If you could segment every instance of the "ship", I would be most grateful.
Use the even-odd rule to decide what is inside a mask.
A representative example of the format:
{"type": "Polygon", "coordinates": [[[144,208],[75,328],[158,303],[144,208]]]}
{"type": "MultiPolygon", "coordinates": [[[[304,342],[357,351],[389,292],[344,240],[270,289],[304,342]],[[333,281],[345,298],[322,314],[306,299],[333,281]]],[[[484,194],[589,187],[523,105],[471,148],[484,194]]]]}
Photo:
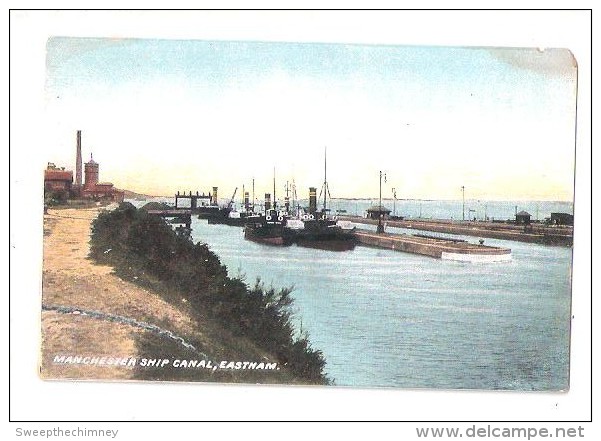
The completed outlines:
{"type": "Polygon", "coordinates": [[[202,205],[194,209],[194,213],[198,215],[198,219],[213,219],[217,218],[221,216],[220,212],[220,208],[218,206],[206,205],[202,205]]]}
{"type": "Polygon", "coordinates": [[[307,211],[302,214],[298,210],[295,222],[288,221],[289,226],[289,230],[294,236],[294,241],[298,246],[323,249],[334,251],[341,251],[352,250],[356,244],[355,233],[355,228],[353,224],[347,221],[339,221],[337,216],[331,216],[330,211],[327,206],[327,200],[330,195],[327,179],[327,156],[324,154],[324,181],[321,190],[319,201],[323,193],[323,206],[319,212],[317,209],[317,196],[316,187],[309,187],[309,206],[307,211]]]}
{"type": "Polygon", "coordinates": [[[296,204],[296,187],[293,180],[293,213],[291,213],[288,182],[286,186],[286,193],[284,205],[278,211],[275,201],[275,169],[274,173],[274,202],[272,207],[270,193],[265,193],[265,213],[245,223],[244,235],[246,239],[271,245],[290,245],[295,244],[302,247],[316,248],[335,251],[342,251],[351,250],[356,246],[355,227],[350,221],[339,221],[336,216],[331,216],[327,207],[327,200],[330,194],[327,179],[327,159],[324,159],[324,182],[322,188],[323,198],[323,208],[318,212],[317,207],[317,193],[315,187],[309,187],[309,207],[304,209],[296,204]]]}
{"type": "Polygon", "coordinates": [[[213,215],[206,217],[209,224],[223,224],[231,226],[238,226],[243,227],[248,223],[262,222],[261,214],[254,212],[254,204],[250,205],[249,193],[244,191],[244,185],[243,187],[243,194],[242,209],[236,209],[234,202],[235,196],[238,189],[237,186],[227,206],[221,207],[213,215]]]}
{"type": "Polygon", "coordinates": [[[256,217],[251,221],[246,223],[244,229],[244,235],[245,239],[268,245],[287,246],[294,244],[295,236],[290,229],[285,227],[288,216],[282,211],[278,212],[277,210],[267,209],[264,214],[256,217]]]}
{"type": "Polygon", "coordinates": [[[294,235],[290,228],[285,228],[290,217],[288,213],[288,206],[286,205],[283,210],[278,210],[275,203],[275,175],[274,177],[274,203],[272,207],[270,192],[265,194],[264,212],[257,216],[251,217],[249,222],[245,222],[244,233],[245,239],[269,245],[289,246],[293,244],[294,240],[294,235]]]}
{"type": "Polygon", "coordinates": [[[229,210],[222,208],[216,216],[208,217],[208,224],[223,224],[231,226],[235,226],[244,227],[248,223],[260,222],[262,217],[259,213],[255,213],[251,211],[245,211],[229,210]]]}
{"type": "Polygon", "coordinates": [[[356,244],[354,232],[356,227],[348,225],[343,226],[339,224],[337,220],[328,217],[324,214],[322,218],[303,220],[304,228],[294,230],[295,242],[298,246],[322,249],[334,251],[345,251],[354,249],[356,244]]]}

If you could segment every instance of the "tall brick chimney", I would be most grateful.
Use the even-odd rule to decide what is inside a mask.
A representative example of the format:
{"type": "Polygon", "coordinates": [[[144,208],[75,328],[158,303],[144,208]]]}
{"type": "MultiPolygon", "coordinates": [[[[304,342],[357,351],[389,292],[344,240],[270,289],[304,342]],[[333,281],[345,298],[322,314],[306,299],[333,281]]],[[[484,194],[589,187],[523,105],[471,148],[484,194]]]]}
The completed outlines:
{"type": "Polygon", "coordinates": [[[81,189],[82,183],[82,165],[81,142],[81,130],[77,130],[76,143],[76,182],[75,182],[77,190],[81,189]]]}

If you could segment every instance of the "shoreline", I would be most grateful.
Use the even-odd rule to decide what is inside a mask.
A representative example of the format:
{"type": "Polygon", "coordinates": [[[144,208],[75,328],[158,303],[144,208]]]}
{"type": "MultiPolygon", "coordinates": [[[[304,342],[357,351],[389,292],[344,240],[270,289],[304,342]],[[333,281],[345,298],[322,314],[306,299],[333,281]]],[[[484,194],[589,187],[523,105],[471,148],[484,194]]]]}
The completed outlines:
{"type": "MultiPolygon", "coordinates": [[[[190,318],[147,291],[114,275],[110,266],[96,264],[88,258],[91,223],[100,212],[100,208],[67,209],[49,209],[44,218],[44,247],[42,289],[42,302],[44,306],[56,305],[87,309],[101,310],[109,313],[125,315],[140,320],[152,319],[158,311],[162,312],[162,319],[178,330],[184,331],[183,327],[193,325],[190,318]]],[[[62,314],[55,311],[42,311],[42,346],[40,372],[42,378],[109,379],[136,379],[132,369],[86,368],[75,366],[53,365],[54,354],[97,353],[113,356],[131,356],[137,353],[136,338],[142,332],[125,325],[89,319],[82,315],[62,314]]]]}
{"type": "Polygon", "coordinates": [[[168,302],[157,293],[136,284],[136,280],[124,280],[115,274],[113,267],[96,263],[89,257],[91,224],[101,211],[101,207],[88,208],[50,208],[44,216],[44,248],[42,281],[41,342],[39,369],[40,378],[48,380],[106,380],[129,381],[152,380],[243,383],[270,383],[303,384],[302,380],[296,379],[286,369],[267,371],[253,370],[237,371],[230,367],[216,370],[175,369],[170,365],[166,368],[145,365],[141,362],[152,358],[173,360],[184,359],[207,359],[208,364],[218,366],[225,360],[274,363],[275,359],[244,338],[234,337],[209,317],[201,323],[191,315],[185,302],[181,306],[168,302]],[[63,360],[103,359],[136,359],[140,364],[134,365],[69,363],[63,360]]]}

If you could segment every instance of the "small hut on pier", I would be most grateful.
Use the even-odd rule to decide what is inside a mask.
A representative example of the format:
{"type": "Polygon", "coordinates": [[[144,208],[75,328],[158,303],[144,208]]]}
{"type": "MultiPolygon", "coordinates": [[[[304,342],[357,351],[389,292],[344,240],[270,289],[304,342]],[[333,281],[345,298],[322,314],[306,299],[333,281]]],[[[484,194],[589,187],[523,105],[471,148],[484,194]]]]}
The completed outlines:
{"type": "Polygon", "coordinates": [[[387,219],[389,216],[391,212],[391,210],[381,205],[376,205],[367,209],[367,218],[373,219],[377,220],[379,218],[383,219],[387,219]]]}

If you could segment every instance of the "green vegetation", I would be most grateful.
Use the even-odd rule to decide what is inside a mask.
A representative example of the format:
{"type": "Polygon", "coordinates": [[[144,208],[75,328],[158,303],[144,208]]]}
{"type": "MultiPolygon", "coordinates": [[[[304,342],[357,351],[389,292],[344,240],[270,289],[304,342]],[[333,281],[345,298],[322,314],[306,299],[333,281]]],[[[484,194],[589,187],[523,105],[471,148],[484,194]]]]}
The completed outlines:
{"type": "Polygon", "coordinates": [[[93,224],[91,246],[91,257],[102,263],[112,265],[120,276],[152,288],[166,300],[181,307],[182,297],[199,323],[208,318],[215,321],[234,337],[247,338],[259,348],[270,354],[292,374],[303,382],[318,384],[328,384],[329,380],[323,372],[325,361],[321,352],[312,348],[306,334],[297,335],[291,322],[291,289],[265,288],[259,280],[252,286],[248,286],[243,279],[228,277],[226,268],[205,243],[194,244],[187,236],[179,235],[159,217],[150,215],[128,203],[122,203],[118,209],[100,214],[93,224]]]}
{"type": "Polygon", "coordinates": [[[54,190],[49,186],[45,186],[44,191],[44,204],[47,206],[55,206],[62,205],[66,204],[67,200],[69,199],[70,195],[69,191],[65,190],[54,190]]]}

